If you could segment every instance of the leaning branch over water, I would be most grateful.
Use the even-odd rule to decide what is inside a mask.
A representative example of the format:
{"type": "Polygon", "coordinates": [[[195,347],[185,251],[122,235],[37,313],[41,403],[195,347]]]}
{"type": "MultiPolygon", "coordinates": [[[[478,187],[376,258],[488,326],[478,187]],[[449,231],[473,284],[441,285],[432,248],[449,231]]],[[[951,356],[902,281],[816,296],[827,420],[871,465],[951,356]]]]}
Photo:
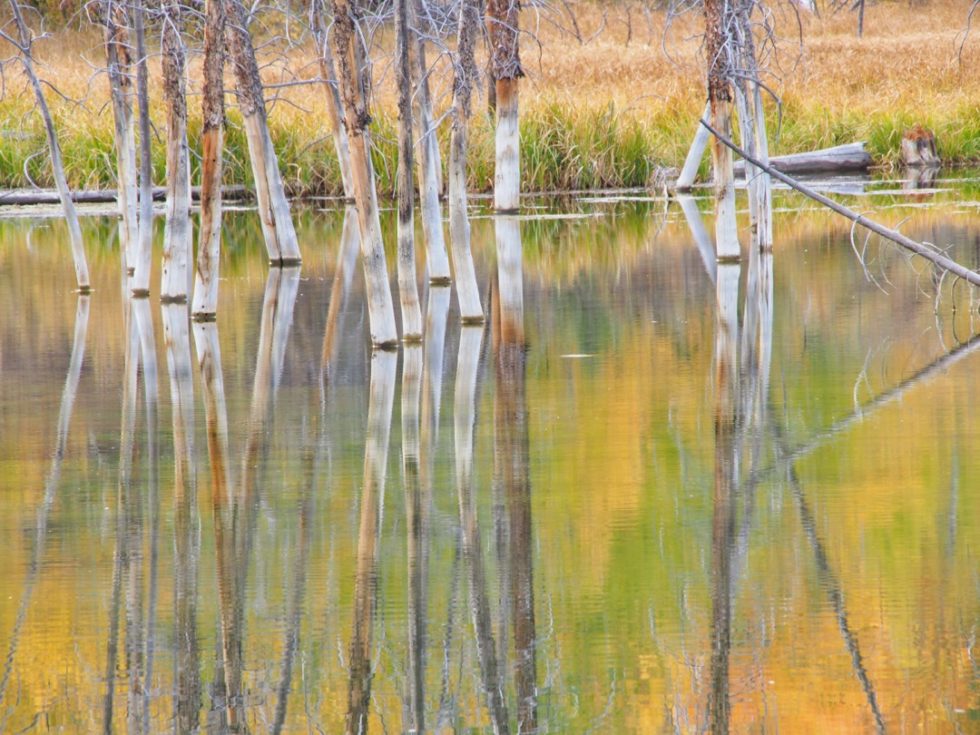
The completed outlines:
{"type": "Polygon", "coordinates": [[[871,220],[845,206],[838,203],[822,195],[798,181],[753,157],[702,119],[701,123],[723,144],[743,157],[746,161],[781,181],[797,191],[877,234],[926,259],[941,268],[954,274],[976,286],[980,286],[980,274],[965,267],[930,248],[925,244],[915,241],[899,232],[871,220]]]}

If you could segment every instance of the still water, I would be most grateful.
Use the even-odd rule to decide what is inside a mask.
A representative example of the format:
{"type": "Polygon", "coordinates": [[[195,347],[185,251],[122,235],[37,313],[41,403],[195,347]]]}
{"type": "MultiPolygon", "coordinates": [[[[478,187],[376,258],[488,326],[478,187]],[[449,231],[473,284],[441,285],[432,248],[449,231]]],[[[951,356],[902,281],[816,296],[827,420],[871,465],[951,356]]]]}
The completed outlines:
{"type": "MultiPolygon", "coordinates": [[[[744,227],[742,266],[718,266],[694,234],[714,231],[706,201],[670,205],[640,196],[543,202],[522,219],[474,218],[474,254],[488,326],[461,328],[454,296],[445,288],[423,288],[426,341],[390,353],[370,351],[362,280],[342,211],[311,207],[297,212],[303,268],[269,272],[254,212],[228,212],[218,322],[191,326],[185,307],[124,299],[115,221],[92,216],[84,227],[95,293],[77,297],[63,227],[56,219],[0,221],[0,665],[0,732],[446,732],[486,733],[763,732],[980,732],[980,424],[976,417],[980,380],[980,294],[881,244],[852,238],[848,224],[786,193],[777,194],[773,253],[752,253],[744,227]]],[[[950,190],[909,195],[884,182],[850,203],[976,267],[980,264],[980,217],[975,190],[953,182],[950,190]]]]}

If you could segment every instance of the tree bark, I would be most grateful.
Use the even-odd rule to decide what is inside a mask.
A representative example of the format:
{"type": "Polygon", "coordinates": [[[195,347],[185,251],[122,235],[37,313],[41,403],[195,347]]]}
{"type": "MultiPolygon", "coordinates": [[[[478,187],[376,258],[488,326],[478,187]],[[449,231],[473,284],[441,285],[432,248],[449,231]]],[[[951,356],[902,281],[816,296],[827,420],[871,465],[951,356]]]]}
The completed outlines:
{"type": "Polygon", "coordinates": [[[222,194],[221,188],[224,109],[223,71],[225,51],[225,0],[207,0],[205,21],[202,102],[203,121],[201,138],[202,146],[199,242],[192,310],[194,320],[211,320],[216,317],[221,230],[222,194]]]}
{"type": "MultiPolygon", "coordinates": [[[[711,138],[710,134],[703,126],[698,123],[695,135],[681,171],[675,183],[675,190],[683,193],[691,190],[695,182],[702,158],[711,138]]],[[[705,107],[703,116],[707,117],[710,113],[710,104],[705,107]]]]}
{"type": "Polygon", "coordinates": [[[470,226],[467,209],[467,132],[473,83],[476,78],[477,71],[474,53],[479,21],[477,0],[463,0],[459,20],[457,52],[454,62],[453,113],[450,148],[449,195],[451,244],[461,318],[464,324],[479,323],[484,319],[471,251],[470,226]]]}
{"type": "Polygon", "coordinates": [[[148,63],[145,39],[145,15],[144,0],[137,0],[134,11],[134,28],[136,39],[137,98],[140,139],[139,214],[139,238],[132,284],[132,295],[137,296],[148,296],[152,254],[153,218],[152,185],[152,170],[148,86],[148,63]]]}
{"type": "Polygon", "coordinates": [[[106,7],[104,18],[107,67],[113,111],[117,160],[118,201],[124,234],[123,245],[127,270],[131,273],[135,270],[136,250],[138,243],[138,190],[135,134],[131,99],[132,95],[130,45],[128,34],[129,20],[126,7],[111,0],[106,7]]]}
{"type": "MultiPolygon", "coordinates": [[[[730,34],[731,8],[730,0],[705,0],[704,7],[706,23],[706,50],[708,66],[708,93],[712,125],[727,137],[731,138],[731,106],[732,98],[730,45],[734,42],[730,34]]],[[[712,163],[714,178],[716,209],[716,251],[718,260],[739,260],[740,248],[738,241],[732,152],[715,138],[712,142],[712,163]]]]}
{"type": "Polygon", "coordinates": [[[436,127],[434,123],[424,41],[420,31],[423,21],[423,5],[421,0],[411,0],[409,24],[415,29],[412,39],[411,59],[414,79],[416,116],[418,121],[419,151],[418,173],[423,231],[426,243],[426,260],[430,283],[449,284],[451,277],[439,198],[442,191],[442,167],[436,127]]]}
{"type": "Polygon", "coordinates": [[[420,341],[422,336],[422,320],[416,276],[414,211],[413,150],[412,97],[410,58],[411,37],[415,34],[408,22],[408,3],[412,0],[395,0],[396,52],[396,80],[399,94],[398,99],[399,120],[398,139],[399,147],[397,177],[398,219],[397,241],[398,245],[397,266],[400,302],[401,306],[403,341],[420,341]]]}
{"type": "Polygon", "coordinates": [[[34,69],[32,51],[32,36],[24,20],[18,0],[9,0],[18,34],[20,59],[34,91],[36,102],[45,127],[53,175],[68,227],[77,285],[80,293],[89,293],[91,289],[86,258],[83,245],[81,229],[66,178],[59,145],[53,122],[40,81],[34,69]]]}
{"type": "Polygon", "coordinates": [[[486,7],[487,27],[490,44],[490,56],[492,76],[495,81],[496,111],[494,206],[498,212],[517,212],[520,206],[520,161],[519,136],[518,79],[524,75],[519,58],[519,0],[488,0],[486,7]]]}
{"type": "Polygon", "coordinates": [[[164,8],[165,13],[162,32],[162,66],[165,98],[167,106],[167,198],[161,288],[161,300],[175,302],[186,301],[191,287],[192,229],[190,219],[191,192],[187,132],[186,81],[186,57],[182,37],[183,23],[179,0],[169,0],[164,8]]]}
{"type": "Polygon", "coordinates": [[[343,114],[337,81],[336,70],[331,50],[328,27],[327,12],[322,0],[311,0],[311,25],[318,50],[318,57],[321,74],[327,96],[327,120],[333,139],[343,186],[345,198],[353,202],[354,195],[349,146],[346,130],[343,123],[343,114]]]}
{"type": "Polygon", "coordinates": [[[359,51],[356,9],[349,0],[332,0],[334,16],[334,31],[331,35],[334,57],[338,64],[339,86],[350,148],[353,179],[367,294],[371,335],[373,343],[381,348],[396,345],[397,336],[372,168],[369,156],[368,127],[371,121],[369,110],[369,70],[361,66],[367,61],[359,51]]]}
{"type": "Polygon", "coordinates": [[[287,199],[278,166],[278,160],[269,133],[263,89],[251,36],[247,26],[246,11],[240,0],[226,0],[228,46],[235,74],[239,106],[243,119],[255,183],[259,212],[270,262],[282,265],[294,265],[302,261],[287,199]]]}

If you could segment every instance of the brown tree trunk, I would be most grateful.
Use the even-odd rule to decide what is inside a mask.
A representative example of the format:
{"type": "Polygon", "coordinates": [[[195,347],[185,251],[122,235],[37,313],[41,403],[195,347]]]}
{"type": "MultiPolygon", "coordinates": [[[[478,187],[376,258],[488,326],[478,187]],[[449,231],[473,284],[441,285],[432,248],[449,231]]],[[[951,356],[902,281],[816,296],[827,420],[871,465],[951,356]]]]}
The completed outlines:
{"type": "MultiPolygon", "coordinates": [[[[735,40],[731,38],[730,27],[732,16],[731,0],[705,0],[704,7],[706,26],[705,50],[708,64],[707,84],[712,125],[727,137],[731,138],[731,107],[732,99],[731,76],[732,59],[730,49],[735,40]]],[[[741,257],[737,234],[733,164],[733,155],[718,139],[712,139],[712,159],[716,205],[716,252],[719,260],[736,260],[741,257]]]]}
{"type": "Polygon", "coordinates": [[[223,71],[225,52],[225,0],[207,0],[205,17],[202,104],[203,121],[201,139],[202,147],[199,242],[193,299],[192,315],[195,320],[210,320],[216,317],[218,290],[218,274],[221,234],[221,193],[224,103],[223,71]]]}

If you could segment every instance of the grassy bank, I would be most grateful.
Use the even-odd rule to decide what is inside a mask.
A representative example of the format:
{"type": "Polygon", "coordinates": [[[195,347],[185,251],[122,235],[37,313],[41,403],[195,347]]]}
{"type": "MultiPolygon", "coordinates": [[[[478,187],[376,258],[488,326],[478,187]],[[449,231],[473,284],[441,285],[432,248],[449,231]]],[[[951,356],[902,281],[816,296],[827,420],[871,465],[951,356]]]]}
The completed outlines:
{"type": "MultiPolygon", "coordinates": [[[[654,12],[643,20],[620,9],[602,12],[590,3],[573,6],[579,32],[575,34],[565,9],[525,15],[525,27],[534,28],[541,47],[525,43],[524,62],[528,75],[521,92],[523,186],[527,191],[646,186],[660,166],[680,166],[703,105],[702,61],[697,36],[702,17],[696,13],[680,17],[665,30],[665,16],[654,12]]],[[[949,163],[980,162],[980,76],[972,72],[980,65],[980,35],[967,41],[960,61],[958,51],[968,4],[954,0],[936,0],[924,6],[885,1],[868,9],[864,38],[856,38],[852,14],[804,18],[800,37],[795,16],[775,6],[780,42],[768,52],[767,81],[780,95],[781,104],[768,103],[773,154],[789,153],[864,139],[878,165],[895,164],[902,131],[918,123],[936,132],[941,156],[949,163]]],[[[77,188],[113,187],[112,125],[105,79],[92,72],[102,61],[102,48],[96,31],[63,31],[38,45],[38,53],[46,63],[42,71],[68,99],[51,96],[70,182],[77,188]]],[[[269,117],[287,187],[296,195],[340,194],[340,178],[325,122],[324,93],[318,85],[284,88],[269,117]]],[[[0,114],[0,187],[51,186],[42,130],[19,74],[12,74],[0,114]]],[[[378,87],[374,139],[380,191],[392,192],[395,172],[394,96],[387,74],[378,87]]],[[[487,191],[492,183],[493,126],[481,97],[472,120],[470,181],[474,190],[487,191]]],[[[229,112],[225,176],[227,183],[251,183],[247,152],[236,110],[229,112]]],[[[310,77],[310,48],[292,49],[268,69],[269,82],[310,77]]],[[[157,83],[150,85],[159,140],[154,150],[156,179],[163,180],[163,112],[157,83]]],[[[437,73],[436,99],[446,106],[448,73],[437,73]]],[[[192,147],[200,127],[197,98],[190,99],[192,147]]],[[[190,91],[197,92],[199,75],[192,64],[190,91]]]]}

